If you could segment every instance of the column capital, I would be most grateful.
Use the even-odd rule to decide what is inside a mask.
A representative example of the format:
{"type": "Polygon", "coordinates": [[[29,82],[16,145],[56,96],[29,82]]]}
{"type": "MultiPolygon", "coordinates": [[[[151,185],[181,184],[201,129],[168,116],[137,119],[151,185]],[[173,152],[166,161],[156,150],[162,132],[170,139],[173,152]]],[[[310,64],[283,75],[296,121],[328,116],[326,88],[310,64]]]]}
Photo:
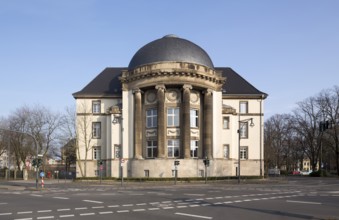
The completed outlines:
{"type": "Polygon", "coordinates": [[[202,92],[202,93],[206,95],[210,95],[214,92],[213,91],[212,89],[207,89],[202,92]]]}
{"type": "Polygon", "coordinates": [[[184,89],[182,90],[192,90],[193,86],[192,88],[192,85],[188,84],[184,84],[182,88],[184,89]]]}
{"type": "Polygon", "coordinates": [[[157,90],[165,91],[166,89],[165,85],[163,84],[158,84],[160,85],[156,85],[155,88],[157,90]]]}
{"type": "Polygon", "coordinates": [[[139,93],[143,93],[141,92],[143,91],[138,88],[134,88],[132,91],[133,94],[139,93]]]}

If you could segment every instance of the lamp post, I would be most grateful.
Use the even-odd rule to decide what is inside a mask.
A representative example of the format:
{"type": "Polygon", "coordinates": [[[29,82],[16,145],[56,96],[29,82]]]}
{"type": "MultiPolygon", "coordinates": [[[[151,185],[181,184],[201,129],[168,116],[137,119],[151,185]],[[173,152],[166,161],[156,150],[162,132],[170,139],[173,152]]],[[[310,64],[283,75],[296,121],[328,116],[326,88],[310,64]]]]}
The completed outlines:
{"type": "MultiPolygon", "coordinates": [[[[36,138],[31,134],[29,133],[13,130],[0,128],[0,130],[5,131],[12,132],[16,133],[23,134],[30,136],[34,141],[36,149],[36,159],[38,159],[38,147],[36,138]]],[[[38,189],[38,165],[36,168],[36,189],[38,189]]]]}
{"type": "Polygon", "coordinates": [[[120,154],[119,163],[121,179],[121,186],[123,186],[123,162],[124,164],[123,157],[123,125],[122,108],[122,103],[119,103],[119,104],[113,107],[112,110],[113,115],[113,119],[112,123],[115,124],[120,124],[120,129],[121,127],[120,134],[120,143],[121,141],[120,154]]]}
{"type": "Polygon", "coordinates": [[[241,131],[248,121],[251,121],[250,126],[252,127],[254,126],[253,119],[253,118],[246,119],[242,120],[240,120],[240,112],[239,115],[239,119],[238,124],[239,122],[238,129],[238,184],[240,184],[240,161],[241,151],[240,147],[241,148],[240,144],[241,136],[241,131]]]}

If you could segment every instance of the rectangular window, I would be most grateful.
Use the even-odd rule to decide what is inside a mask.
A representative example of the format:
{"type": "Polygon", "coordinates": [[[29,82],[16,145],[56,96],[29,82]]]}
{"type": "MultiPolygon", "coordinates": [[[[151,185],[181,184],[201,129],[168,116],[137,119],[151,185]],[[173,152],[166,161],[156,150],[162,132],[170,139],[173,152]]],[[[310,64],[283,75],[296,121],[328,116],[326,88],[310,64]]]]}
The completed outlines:
{"type": "Polygon", "coordinates": [[[92,137],[95,138],[101,138],[101,122],[93,122],[92,125],[92,137]]]}
{"type": "Polygon", "coordinates": [[[240,113],[248,113],[248,102],[246,101],[241,101],[240,104],[240,113]]]}
{"type": "Polygon", "coordinates": [[[198,141],[194,140],[191,140],[191,144],[190,148],[191,146],[190,156],[193,158],[197,158],[198,156],[198,141]]]}
{"type": "Polygon", "coordinates": [[[150,140],[152,141],[147,141],[146,152],[147,150],[147,158],[153,158],[157,157],[157,141],[150,140]]]}
{"type": "Polygon", "coordinates": [[[223,146],[223,154],[225,159],[229,159],[229,145],[227,144],[223,146]]]}
{"type": "Polygon", "coordinates": [[[168,147],[168,157],[172,158],[179,157],[180,153],[179,150],[180,144],[178,143],[180,143],[178,139],[170,139],[172,140],[168,140],[167,149],[168,147]]]}
{"type": "Polygon", "coordinates": [[[190,112],[190,127],[193,128],[197,128],[198,126],[198,110],[194,109],[191,109],[190,112]]]}
{"type": "Polygon", "coordinates": [[[157,109],[148,109],[146,112],[146,127],[148,128],[152,128],[157,127],[157,109]]]}
{"type": "Polygon", "coordinates": [[[92,112],[93,114],[97,114],[101,113],[101,101],[99,100],[95,100],[97,101],[92,101],[92,112]]]}
{"type": "Polygon", "coordinates": [[[249,159],[248,158],[248,147],[244,147],[243,145],[240,149],[240,159],[245,160],[249,159]]]}
{"type": "Polygon", "coordinates": [[[223,117],[223,129],[229,129],[230,118],[228,117],[223,117]]]}
{"type": "Polygon", "coordinates": [[[145,177],[149,177],[149,170],[144,170],[145,177]]]}
{"type": "Polygon", "coordinates": [[[179,108],[168,108],[167,113],[167,126],[170,127],[178,127],[180,125],[179,122],[179,112],[180,114],[179,108]]]}
{"type": "Polygon", "coordinates": [[[101,147],[97,146],[96,146],[94,147],[93,148],[93,159],[96,160],[101,160],[101,147]]]}
{"type": "Polygon", "coordinates": [[[114,157],[117,158],[121,158],[121,152],[120,154],[121,150],[119,149],[121,149],[120,145],[115,145],[114,153],[114,157]]]}
{"type": "Polygon", "coordinates": [[[248,138],[248,122],[240,122],[240,138],[244,139],[248,138]]]}

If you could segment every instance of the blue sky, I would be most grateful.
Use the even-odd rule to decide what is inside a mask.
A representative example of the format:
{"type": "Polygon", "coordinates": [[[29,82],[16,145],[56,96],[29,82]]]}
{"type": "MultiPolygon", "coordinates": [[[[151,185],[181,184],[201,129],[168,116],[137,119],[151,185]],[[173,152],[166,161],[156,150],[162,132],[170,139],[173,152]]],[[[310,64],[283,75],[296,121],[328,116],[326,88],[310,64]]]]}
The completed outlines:
{"type": "Polygon", "coordinates": [[[231,67],[258,89],[269,94],[265,104],[266,118],[275,114],[288,113],[295,107],[297,102],[339,84],[339,1],[335,0],[236,0],[232,1],[222,0],[209,1],[189,0],[173,0],[169,1],[145,0],[116,1],[112,0],[30,0],[0,0],[0,85],[1,102],[0,115],[5,117],[23,105],[33,105],[38,104],[49,108],[54,111],[64,112],[65,107],[74,105],[73,93],[79,91],[106,67],[126,67],[136,51],[144,45],[167,34],[174,34],[198,44],[209,54],[216,67],[231,67]]]}

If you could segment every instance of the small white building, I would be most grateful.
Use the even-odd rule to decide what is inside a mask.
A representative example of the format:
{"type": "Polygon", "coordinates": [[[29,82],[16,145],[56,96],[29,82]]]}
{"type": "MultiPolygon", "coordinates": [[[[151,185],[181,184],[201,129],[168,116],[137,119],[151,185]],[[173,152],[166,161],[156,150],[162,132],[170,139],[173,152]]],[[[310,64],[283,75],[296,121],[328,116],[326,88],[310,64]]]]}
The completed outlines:
{"type": "Polygon", "coordinates": [[[109,177],[121,177],[121,172],[126,177],[172,177],[176,168],[178,171],[178,177],[200,177],[204,175],[205,166],[204,160],[209,159],[208,176],[237,176],[240,161],[240,175],[263,175],[263,129],[264,101],[267,95],[257,89],[229,67],[214,67],[213,63],[208,54],[196,44],[173,35],[168,35],[145,45],[135,53],[127,67],[111,67],[105,69],[80,91],[73,94],[76,100],[77,112],[77,125],[78,143],[80,152],[77,156],[77,176],[97,176],[101,170],[103,175],[109,177]],[[175,167],[175,161],[179,161],[179,165],[175,167]]]}

